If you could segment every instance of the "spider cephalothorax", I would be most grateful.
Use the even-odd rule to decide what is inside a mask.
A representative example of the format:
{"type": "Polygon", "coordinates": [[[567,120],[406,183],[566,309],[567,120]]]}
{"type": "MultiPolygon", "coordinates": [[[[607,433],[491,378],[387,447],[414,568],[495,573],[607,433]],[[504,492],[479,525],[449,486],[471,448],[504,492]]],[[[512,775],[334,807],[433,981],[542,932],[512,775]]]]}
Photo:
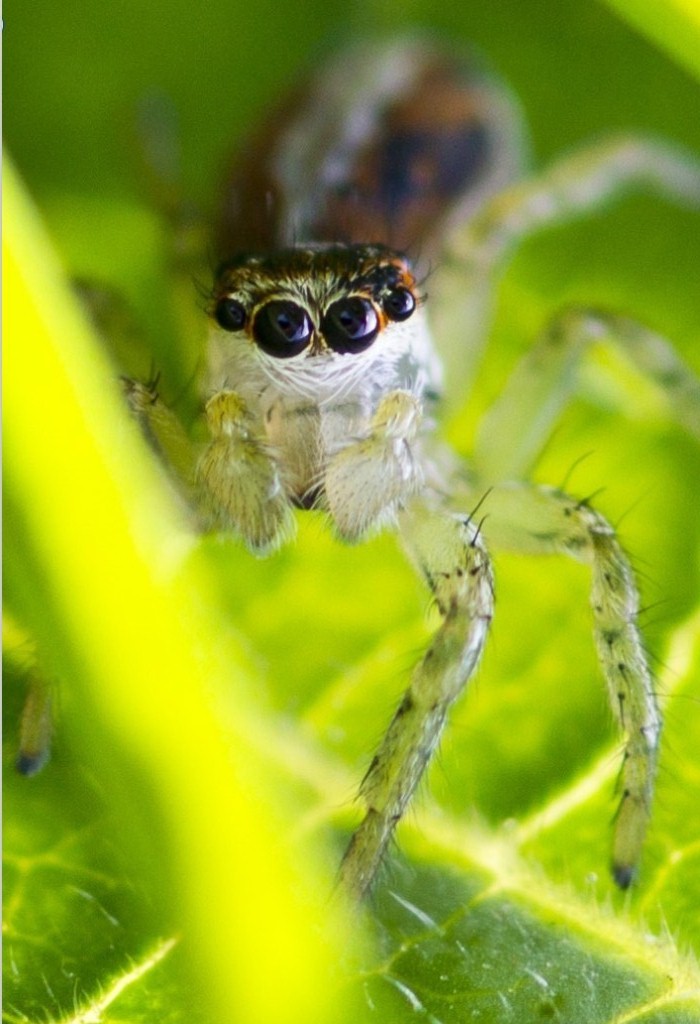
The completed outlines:
{"type": "MultiPolygon", "coordinates": [[[[427,393],[434,394],[439,382],[439,371],[414,275],[405,256],[379,244],[289,248],[269,256],[242,256],[224,265],[218,274],[213,297],[209,389],[220,396],[235,382],[235,398],[228,401],[224,432],[238,436],[243,430],[249,449],[252,444],[251,422],[261,424],[257,440],[274,457],[277,494],[300,506],[330,507],[344,502],[344,496],[335,494],[334,476],[343,461],[337,458],[351,439],[365,436],[385,396],[396,395],[390,410],[394,421],[406,419],[415,438],[423,418],[421,407],[427,393]]],[[[209,453],[199,470],[206,493],[216,490],[224,461],[209,453]]],[[[287,511],[280,509],[280,532],[269,536],[262,547],[272,546],[291,529],[287,511]]],[[[348,524],[338,529],[351,540],[370,525],[364,514],[361,528],[348,524]]],[[[393,501],[370,514],[380,524],[395,510],[393,501]]],[[[222,398],[215,398],[209,408],[210,425],[222,415],[222,398]]],[[[407,456],[402,472],[417,479],[417,462],[407,456]]]]}

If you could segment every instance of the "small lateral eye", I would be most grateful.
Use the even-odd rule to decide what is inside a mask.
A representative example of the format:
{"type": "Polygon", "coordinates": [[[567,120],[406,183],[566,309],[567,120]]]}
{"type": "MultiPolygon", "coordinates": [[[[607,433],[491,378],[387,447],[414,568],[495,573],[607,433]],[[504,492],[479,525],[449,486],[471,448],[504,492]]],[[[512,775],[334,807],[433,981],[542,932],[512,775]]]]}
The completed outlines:
{"type": "Polygon", "coordinates": [[[234,332],[242,330],[244,328],[246,320],[246,311],[242,304],[235,299],[224,297],[217,302],[214,312],[214,317],[219,326],[227,331],[234,332]]]}
{"type": "Polygon", "coordinates": [[[328,308],[321,325],[321,330],[328,345],[337,353],[358,353],[369,347],[379,332],[379,320],[373,305],[369,300],[359,297],[349,297],[337,301],[328,308]]]}
{"type": "Polygon", "coordinates": [[[301,307],[290,301],[284,300],[272,300],[261,307],[254,317],[253,335],[261,349],[271,355],[284,358],[296,355],[309,345],[313,331],[313,325],[307,312],[301,307]]]}
{"type": "Polygon", "coordinates": [[[387,293],[382,302],[383,309],[388,318],[394,321],[403,321],[409,318],[415,310],[416,302],[414,295],[407,288],[399,287],[387,293]]]}

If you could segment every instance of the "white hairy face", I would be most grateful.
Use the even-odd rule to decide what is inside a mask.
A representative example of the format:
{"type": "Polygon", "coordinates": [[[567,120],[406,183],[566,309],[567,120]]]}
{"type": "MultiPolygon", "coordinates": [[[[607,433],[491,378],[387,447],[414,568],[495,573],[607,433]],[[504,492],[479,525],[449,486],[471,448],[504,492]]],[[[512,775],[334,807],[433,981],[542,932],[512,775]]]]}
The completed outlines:
{"type": "Polygon", "coordinates": [[[249,256],[225,265],[218,274],[210,312],[216,325],[211,332],[207,389],[211,394],[232,386],[263,425],[268,441],[274,445],[282,471],[296,479],[294,489],[299,497],[315,480],[329,456],[352,437],[366,434],[378,397],[398,388],[429,404],[439,386],[439,363],[434,353],[419,287],[405,258],[383,246],[356,245],[290,249],[268,257],[249,256]]]}

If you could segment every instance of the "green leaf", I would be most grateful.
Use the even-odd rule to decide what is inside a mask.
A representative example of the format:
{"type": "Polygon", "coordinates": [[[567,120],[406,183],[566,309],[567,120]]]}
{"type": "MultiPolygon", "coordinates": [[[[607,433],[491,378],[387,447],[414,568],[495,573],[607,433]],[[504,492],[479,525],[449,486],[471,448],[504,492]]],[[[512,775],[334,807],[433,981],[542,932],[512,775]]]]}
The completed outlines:
{"type": "MultiPolygon", "coordinates": [[[[10,828],[7,938],[10,1002],[21,1016],[48,998],[41,1014],[63,1018],[74,1001],[83,1019],[135,971],[172,949],[173,927],[183,931],[202,1002],[183,992],[184,1014],[225,1020],[232,1007],[248,1020],[306,1020],[326,1010],[331,988],[316,985],[332,975],[328,941],[335,918],[314,890],[323,876],[323,860],[307,851],[304,869],[286,839],[293,804],[272,776],[242,656],[227,632],[204,571],[190,559],[191,545],[170,498],[119,403],[110,372],[62,281],[38,221],[10,168],[5,192],[7,227],[4,238],[4,268],[7,293],[6,507],[8,512],[7,595],[37,640],[40,668],[64,682],[66,734],[73,739],[68,785],[57,777],[61,762],[23,796],[25,813],[10,828]],[[276,961],[277,989],[266,986],[265,954],[269,948],[286,950],[276,961]],[[153,904],[145,915],[122,901],[135,886],[153,904]]],[[[9,779],[10,798],[22,782],[9,779]]]]}
{"type": "MultiPolygon", "coordinates": [[[[334,866],[359,812],[352,797],[430,632],[424,592],[389,536],[345,549],[330,537],[321,516],[300,516],[299,543],[262,562],[230,543],[192,538],[119,405],[111,371],[59,282],[48,248],[11,183],[24,294],[14,293],[16,313],[34,317],[7,334],[8,382],[6,417],[6,596],[15,620],[28,630],[58,691],[53,761],[33,780],[13,773],[25,678],[26,632],[9,637],[5,739],[5,1019],[10,1022],[375,1020],[673,1024],[700,1020],[697,970],[699,881],[696,815],[700,647],[697,504],[700,454],[658,407],[603,365],[594,365],[537,469],[537,478],[589,495],[616,525],[642,577],[645,637],[656,658],[666,721],[657,800],[639,885],[626,896],[615,891],[606,871],[619,748],[608,718],[592,648],[585,567],[497,556],[498,603],[491,644],[476,683],[455,709],[438,759],[404,823],[366,913],[370,934],[327,918],[334,866]]],[[[265,11],[216,3],[193,19],[191,4],[96,6],[64,1],[9,10],[7,137],[69,272],[108,280],[133,303],[157,366],[184,383],[192,368],[169,356],[176,336],[159,224],[137,193],[127,129],[133,106],[149,89],[165,90],[181,115],[185,182],[194,197],[209,203],[223,155],[299,68],[324,52],[326,36],[399,21],[393,4],[345,11],[326,2],[310,3],[303,16],[286,0],[265,11]]],[[[700,152],[697,84],[600,6],[513,3],[490,8],[408,3],[399,16],[474,42],[509,79],[527,109],[538,163],[607,131],[634,130],[668,137],[700,152]]],[[[700,372],[699,217],[646,197],[525,244],[500,286],[492,342],[476,394],[451,433],[466,452],[474,424],[512,365],[550,316],[565,303],[589,302],[630,312],[665,333],[700,372]]]]}
{"type": "Polygon", "coordinates": [[[700,73],[700,10],[694,0],[621,0],[607,0],[611,7],[616,10],[633,25],[665,49],[697,77],[700,73]]]}

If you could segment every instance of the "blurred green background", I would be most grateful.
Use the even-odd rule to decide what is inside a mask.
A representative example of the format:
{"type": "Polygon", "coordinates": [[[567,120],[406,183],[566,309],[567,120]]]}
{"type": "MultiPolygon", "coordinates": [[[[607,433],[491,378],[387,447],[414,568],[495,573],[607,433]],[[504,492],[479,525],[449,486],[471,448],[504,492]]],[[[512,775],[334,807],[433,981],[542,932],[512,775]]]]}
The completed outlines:
{"type": "MultiPolygon", "coordinates": [[[[560,0],[488,3],[372,2],[350,4],[322,2],[256,4],[209,2],[195,8],[177,0],[167,6],[123,2],[94,4],[73,1],[9,6],[5,24],[7,97],[4,131],[11,153],[48,218],[71,270],[116,279],[137,305],[140,316],[157,337],[168,330],[168,314],[158,287],[152,224],[144,223],[144,188],[134,140],[136,112],[146,97],[160,96],[170,100],[179,120],[184,193],[204,210],[213,208],[226,157],[269,104],[303,71],[321,61],[327,50],[360,33],[393,32],[421,26],[474,46],[520,95],[532,134],[534,158],[538,164],[583,140],[620,130],[660,134],[700,150],[700,120],[697,116],[697,82],[626,26],[602,4],[560,0]]],[[[642,280],[665,275],[667,305],[678,310],[677,319],[697,317],[697,308],[686,300],[688,287],[676,287],[667,252],[642,225],[614,269],[634,257],[642,280]]],[[[558,252],[556,262],[567,261],[560,274],[573,274],[584,253],[558,252]]],[[[601,278],[610,278],[614,253],[606,253],[609,237],[603,245],[601,278]]]]}
{"type": "Polygon", "coordinates": [[[185,182],[197,199],[205,200],[221,166],[222,155],[255,120],[257,114],[304,68],[317,63],[328,49],[359,33],[400,31],[421,25],[474,45],[506,77],[525,104],[538,158],[544,159],[582,139],[615,128],[658,132],[696,146],[700,143],[700,128],[694,103],[696,83],[654,47],[632,33],[614,14],[598,3],[531,2],[467,3],[311,3],[204,3],[195,10],[190,3],[173,2],[166,8],[134,3],[93,4],[75,1],[36,7],[9,4],[6,23],[8,101],[4,128],[17,161],[41,197],[68,190],[138,198],[138,182],[130,181],[130,155],[125,141],[131,109],[148,91],[159,91],[173,99],[181,119],[185,182]]]}

